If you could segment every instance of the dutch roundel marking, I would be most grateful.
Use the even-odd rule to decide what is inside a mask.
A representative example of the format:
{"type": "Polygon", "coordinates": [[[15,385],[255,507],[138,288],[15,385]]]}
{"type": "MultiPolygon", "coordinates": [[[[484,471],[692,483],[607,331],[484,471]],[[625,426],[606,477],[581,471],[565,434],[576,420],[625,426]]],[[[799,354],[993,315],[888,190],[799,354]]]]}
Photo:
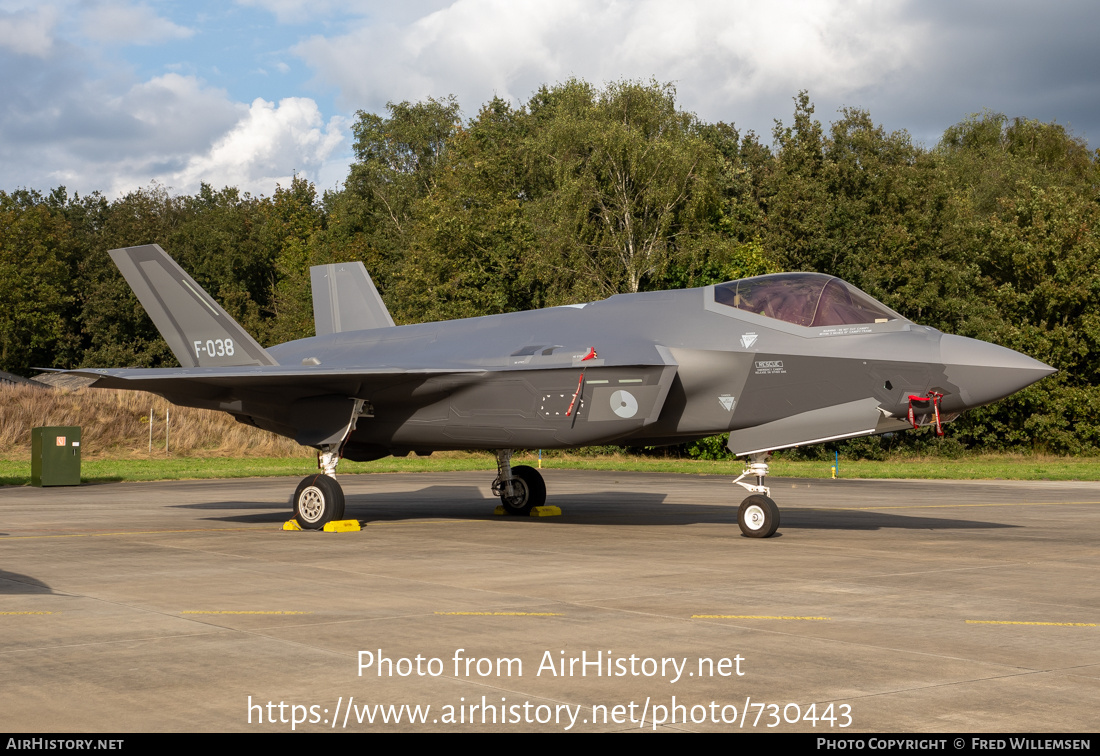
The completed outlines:
{"type": "Polygon", "coordinates": [[[638,409],[638,403],[636,398],[628,391],[619,389],[612,393],[610,400],[610,405],[613,412],[618,416],[622,418],[627,419],[634,417],[637,413],[638,409]]]}

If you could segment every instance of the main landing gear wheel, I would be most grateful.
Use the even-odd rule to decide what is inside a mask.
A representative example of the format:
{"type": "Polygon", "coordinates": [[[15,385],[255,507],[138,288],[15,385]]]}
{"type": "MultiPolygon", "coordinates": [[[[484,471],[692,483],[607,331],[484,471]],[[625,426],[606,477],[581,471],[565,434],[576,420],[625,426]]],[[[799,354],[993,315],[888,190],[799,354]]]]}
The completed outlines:
{"type": "Polygon", "coordinates": [[[326,523],[344,518],[345,500],[343,492],[337,481],[325,474],[319,473],[305,477],[299,484],[294,495],[294,511],[296,519],[301,528],[308,530],[318,530],[323,528],[326,523]]]}
{"type": "Polygon", "coordinates": [[[780,523],[780,512],[774,501],[765,495],[759,494],[753,494],[746,498],[740,506],[738,513],[738,524],[744,536],[755,538],[764,538],[771,537],[776,531],[780,523]]]}
{"type": "Polygon", "coordinates": [[[542,506],[546,499],[546,488],[545,483],[541,475],[536,469],[529,466],[517,466],[512,468],[514,495],[510,497],[501,489],[501,502],[505,512],[511,515],[524,516],[529,515],[534,507],[542,506]]]}

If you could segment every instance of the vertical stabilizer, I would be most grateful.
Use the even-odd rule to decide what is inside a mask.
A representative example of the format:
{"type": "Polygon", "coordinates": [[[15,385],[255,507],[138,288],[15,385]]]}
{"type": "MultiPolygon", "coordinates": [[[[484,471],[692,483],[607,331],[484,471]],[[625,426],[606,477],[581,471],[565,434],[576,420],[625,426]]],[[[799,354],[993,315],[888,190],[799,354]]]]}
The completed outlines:
{"type": "Polygon", "coordinates": [[[323,336],[335,333],[390,327],[395,325],[372,280],[361,262],[350,262],[311,267],[311,279],[316,335],[323,336]]]}
{"type": "Polygon", "coordinates": [[[222,367],[279,364],[173,260],[156,244],[112,250],[108,252],[180,363],[184,367],[222,367]]]}

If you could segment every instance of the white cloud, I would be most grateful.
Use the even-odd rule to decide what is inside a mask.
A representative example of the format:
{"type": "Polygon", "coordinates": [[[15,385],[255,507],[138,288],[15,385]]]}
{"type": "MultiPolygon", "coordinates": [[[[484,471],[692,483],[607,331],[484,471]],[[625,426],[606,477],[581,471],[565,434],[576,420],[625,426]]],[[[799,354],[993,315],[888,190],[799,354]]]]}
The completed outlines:
{"type": "MultiPolygon", "coordinates": [[[[347,20],[337,33],[315,33],[291,49],[314,71],[314,85],[335,90],[343,108],[382,112],[386,103],[455,94],[469,115],[495,94],[522,103],[540,86],[576,76],[597,84],[625,79],[666,81],[675,84],[680,105],[707,120],[726,120],[768,135],[775,117],[790,117],[792,96],[807,89],[821,119],[830,121],[840,106],[863,107],[890,129],[906,128],[927,145],[936,141],[947,126],[982,108],[1072,125],[1095,142],[1100,131],[1100,85],[1092,74],[1100,63],[1100,50],[1094,40],[1100,9],[1094,0],[1064,0],[1054,5],[986,0],[961,4],[947,0],[771,0],[472,0],[393,4],[358,0],[341,9],[347,20]]],[[[284,14],[306,7],[298,0],[246,0],[284,14]]],[[[334,29],[333,16],[323,21],[334,29]]]]}
{"type": "Polygon", "coordinates": [[[27,55],[44,58],[51,53],[54,44],[53,33],[60,14],[54,6],[43,5],[34,9],[19,9],[9,12],[0,9],[0,47],[20,55],[27,55]]]}
{"type": "Polygon", "coordinates": [[[475,108],[495,94],[522,102],[540,85],[578,76],[594,82],[652,78],[677,84],[681,101],[707,119],[727,118],[730,107],[752,101],[784,102],[781,112],[789,112],[789,98],[804,87],[827,98],[845,98],[910,65],[928,31],[924,25],[904,19],[901,12],[870,2],[771,2],[712,0],[670,3],[665,0],[586,2],[582,0],[460,0],[408,23],[374,21],[334,37],[313,36],[294,49],[314,69],[320,82],[336,86],[346,107],[379,111],[385,103],[455,93],[467,109],[475,108]]]}
{"type": "MultiPolygon", "coordinates": [[[[223,90],[207,87],[194,76],[169,73],[132,86],[125,95],[114,100],[112,104],[120,110],[124,110],[136,119],[162,130],[167,129],[174,134],[193,132],[195,123],[223,122],[244,106],[237,103],[231,103],[223,90]],[[188,123],[186,129],[177,131],[175,127],[188,123]]],[[[176,142],[175,137],[168,141],[176,142]]]]}
{"type": "Polygon", "coordinates": [[[326,124],[315,102],[307,98],[285,98],[277,104],[257,98],[239,121],[206,152],[193,156],[182,170],[157,180],[191,190],[203,181],[219,187],[229,185],[258,194],[270,194],[277,182],[287,186],[296,172],[316,181],[320,169],[345,140],[346,120],[336,116],[326,124]]]}
{"type": "Polygon", "coordinates": [[[150,8],[143,4],[134,5],[118,1],[97,3],[86,9],[82,16],[82,25],[85,35],[89,38],[100,42],[148,45],[172,39],[185,39],[194,35],[194,30],[178,25],[167,19],[159,16],[150,8]]]}
{"type": "Polygon", "coordinates": [[[247,114],[247,106],[231,101],[223,90],[207,87],[194,77],[172,73],[135,84],[119,94],[109,92],[104,82],[73,81],[64,89],[59,89],[34,112],[13,114],[5,109],[0,127],[6,138],[0,147],[3,162],[39,188],[61,184],[82,192],[98,189],[114,196],[156,179],[166,184],[185,166],[193,155],[202,153],[247,114]]]}
{"type": "Polygon", "coordinates": [[[31,0],[0,0],[0,115],[0,189],[9,190],[23,186],[42,190],[61,185],[84,194],[98,190],[113,198],[154,181],[176,192],[193,193],[203,181],[218,187],[230,185],[255,194],[271,195],[279,181],[287,185],[296,172],[313,181],[333,181],[342,162],[346,176],[348,119],[337,116],[326,119],[313,99],[292,96],[243,102],[191,73],[197,66],[183,65],[175,73],[164,63],[159,74],[135,80],[135,70],[115,55],[120,43],[125,45],[188,38],[193,34],[178,14],[168,15],[163,5],[125,0],[55,0],[38,4],[31,0]]]}
{"type": "Polygon", "coordinates": [[[57,85],[51,100],[40,103],[29,97],[5,97],[5,85],[0,81],[0,188],[9,190],[22,185],[44,190],[61,184],[85,194],[98,189],[113,198],[154,181],[176,192],[193,193],[203,181],[217,187],[234,186],[257,195],[271,195],[277,182],[287,185],[296,172],[313,181],[332,182],[339,149],[346,145],[347,119],[336,116],[326,122],[314,100],[305,98],[285,98],[276,104],[258,98],[250,105],[236,102],[223,90],[207,86],[198,78],[171,73],[135,84],[119,94],[108,93],[103,82],[84,82],[55,73],[57,85]]]}

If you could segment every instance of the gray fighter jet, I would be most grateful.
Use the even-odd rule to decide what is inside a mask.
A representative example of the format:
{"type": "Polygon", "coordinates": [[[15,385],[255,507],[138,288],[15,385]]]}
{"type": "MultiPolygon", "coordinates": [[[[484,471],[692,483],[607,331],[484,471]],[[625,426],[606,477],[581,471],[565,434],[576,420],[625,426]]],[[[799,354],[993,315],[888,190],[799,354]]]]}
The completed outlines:
{"type": "Polygon", "coordinates": [[[321,266],[311,269],[316,336],[264,349],[156,244],[113,250],[110,254],[183,367],[163,369],[101,369],[73,371],[96,378],[94,386],[151,391],[176,404],[225,411],[239,420],[318,449],[319,472],[302,480],[294,496],[294,514],[302,528],[315,529],[343,516],[344,496],[334,476],[339,459],[365,460],[460,449],[495,449],[498,469],[492,488],[509,514],[526,514],[545,503],[546,487],[537,469],[510,465],[513,448],[568,448],[596,444],[669,445],[730,431],[729,451],[748,460],[745,472],[735,481],[750,492],[737,513],[741,532],[750,537],[770,537],[779,525],[779,511],[763,482],[772,450],[945,423],[964,410],[996,401],[1056,371],[1018,352],[916,324],[840,279],[817,273],[772,274],[693,289],[616,295],[602,301],[454,321],[396,326],[361,262],[321,266]]]}

